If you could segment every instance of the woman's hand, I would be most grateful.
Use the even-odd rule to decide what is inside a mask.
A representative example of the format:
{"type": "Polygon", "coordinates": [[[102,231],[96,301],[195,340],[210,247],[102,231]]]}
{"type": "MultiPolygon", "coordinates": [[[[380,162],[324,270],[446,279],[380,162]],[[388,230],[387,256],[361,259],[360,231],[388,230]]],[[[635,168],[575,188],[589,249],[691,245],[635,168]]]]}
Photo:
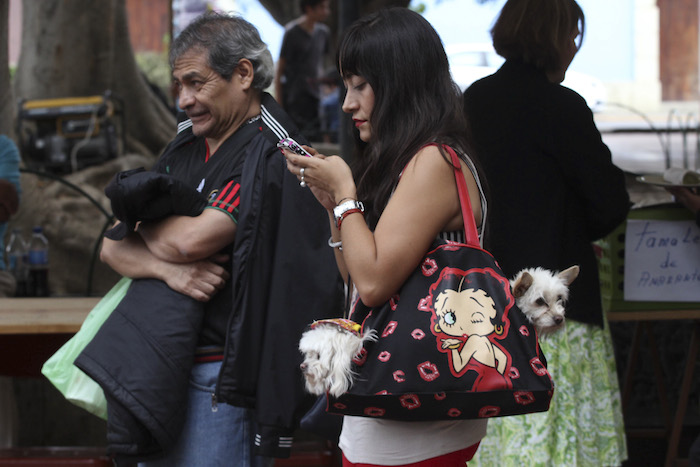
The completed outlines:
{"type": "Polygon", "coordinates": [[[319,153],[315,149],[308,146],[303,146],[313,157],[301,156],[285,149],[283,153],[287,161],[287,169],[301,181],[301,170],[304,169],[304,183],[310,188],[317,199],[328,210],[332,210],[342,198],[351,198],[356,199],[356,190],[351,170],[345,161],[338,156],[326,156],[319,153]]]}

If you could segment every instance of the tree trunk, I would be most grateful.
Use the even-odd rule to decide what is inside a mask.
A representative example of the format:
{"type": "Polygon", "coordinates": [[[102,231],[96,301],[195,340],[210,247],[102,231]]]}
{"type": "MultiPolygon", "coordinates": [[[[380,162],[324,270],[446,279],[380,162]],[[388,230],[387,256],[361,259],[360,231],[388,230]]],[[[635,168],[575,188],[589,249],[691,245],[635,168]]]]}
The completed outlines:
{"type": "MultiPolygon", "coordinates": [[[[15,95],[24,99],[43,99],[97,95],[110,91],[123,100],[126,125],[127,141],[139,141],[139,149],[147,148],[151,155],[157,155],[175,134],[175,117],[150,90],[135,61],[129,38],[125,0],[98,1],[86,0],[43,0],[24,2],[21,55],[14,81],[15,95]]],[[[127,151],[134,149],[127,146],[127,151]]]]}
{"type": "MultiPolygon", "coordinates": [[[[300,16],[301,12],[298,1],[282,0],[260,0],[261,5],[266,8],[272,17],[280,24],[284,26],[290,21],[300,16]]],[[[358,2],[358,0],[330,0],[331,15],[326,21],[331,31],[331,49],[335,50],[341,33],[340,28],[341,20],[339,12],[343,2],[358,2]]],[[[402,7],[408,7],[410,0],[359,0],[359,16],[368,14],[382,8],[386,8],[395,6],[402,7]]],[[[349,24],[353,22],[356,18],[343,18],[344,23],[349,24]]]]}
{"type": "MultiPolygon", "coordinates": [[[[50,286],[53,294],[104,294],[118,278],[117,274],[98,260],[97,253],[102,231],[108,224],[111,212],[109,201],[104,194],[104,187],[116,172],[140,166],[148,167],[176,133],[175,117],[151,90],[136,63],[131,46],[124,0],[32,0],[23,2],[22,49],[13,83],[15,96],[27,100],[65,98],[102,95],[109,91],[122,100],[124,110],[126,148],[122,157],[63,176],[58,180],[31,172],[22,174],[23,195],[19,213],[10,221],[11,227],[21,227],[26,235],[34,225],[41,225],[50,241],[49,260],[51,265],[50,286]]],[[[7,32],[2,39],[6,45],[7,32]]],[[[2,25],[7,25],[6,14],[2,25]]]]}
{"type": "MultiPolygon", "coordinates": [[[[279,24],[283,25],[299,16],[301,12],[298,1],[282,0],[260,0],[260,4],[267,9],[270,14],[279,24]]],[[[359,0],[360,5],[360,11],[362,15],[370,13],[379,9],[393,6],[408,7],[410,0],[359,0]]],[[[351,2],[357,2],[358,0],[330,0],[331,12],[338,12],[339,3],[346,1],[351,2]]],[[[332,31],[336,31],[337,19],[337,14],[327,20],[332,31]]]]}
{"type": "Polygon", "coordinates": [[[299,2],[297,1],[281,0],[260,0],[260,4],[264,7],[277,22],[283,26],[288,22],[300,15],[299,2]]]}

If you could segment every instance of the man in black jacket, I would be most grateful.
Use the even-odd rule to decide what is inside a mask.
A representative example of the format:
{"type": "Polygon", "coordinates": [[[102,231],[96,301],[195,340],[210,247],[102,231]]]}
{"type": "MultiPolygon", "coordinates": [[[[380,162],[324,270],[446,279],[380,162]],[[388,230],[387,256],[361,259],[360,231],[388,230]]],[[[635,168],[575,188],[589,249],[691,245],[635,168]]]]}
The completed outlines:
{"type": "MultiPolygon", "coordinates": [[[[267,463],[262,457],[287,457],[291,446],[293,431],[308,404],[298,367],[301,359],[296,346],[301,333],[312,320],[333,315],[339,289],[331,249],[327,247],[328,230],[326,215],[310,194],[287,170],[275,142],[287,136],[306,142],[271,96],[263,92],[272,82],[274,62],[254,27],[239,17],[208,13],[197,18],[174,41],[169,55],[180,106],[188,116],[152,170],[184,181],[206,197],[207,205],[197,216],[173,215],[159,221],[142,222],[124,240],[105,239],[100,257],[119,273],[132,278],[158,278],[172,289],[204,303],[202,322],[196,332],[196,348],[187,405],[180,437],[149,465],[218,465],[253,466],[267,463]]],[[[129,381],[129,386],[111,390],[138,419],[144,411],[148,427],[166,425],[170,422],[142,408],[159,408],[160,398],[147,383],[129,381]]],[[[108,368],[106,378],[115,386],[124,386],[125,374],[131,365],[141,365],[140,361],[125,361],[114,355],[104,355],[99,366],[108,368]]],[[[138,450],[145,435],[129,433],[131,446],[124,450],[133,461],[153,456],[138,450]]],[[[166,345],[152,346],[148,335],[137,342],[144,347],[144,360],[150,358],[148,348],[171,348],[166,345]]],[[[192,330],[174,329],[171,338],[174,343],[192,330]]],[[[164,355],[160,369],[181,361],[164,355]]],[[[139,328],[139,335],[158,325],[157,319],[139,328]]],[[[158,437],[158,427],[149,434],[158,437]]]]}

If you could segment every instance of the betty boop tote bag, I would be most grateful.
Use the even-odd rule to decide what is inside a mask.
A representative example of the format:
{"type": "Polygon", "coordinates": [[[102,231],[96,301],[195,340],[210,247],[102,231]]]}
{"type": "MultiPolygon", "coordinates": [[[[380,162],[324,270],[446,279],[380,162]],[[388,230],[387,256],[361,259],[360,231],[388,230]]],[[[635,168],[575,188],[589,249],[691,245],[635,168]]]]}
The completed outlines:
{"type": "Polygon", "coordinates": [[[381,307],[367,308],[359,300],[353,308],[351,318],[362,325],[362,331],[377,330],[378,340],[367,343],[354,361],[355,379],[351,390],[336,398],[329,395],[327,411],[331,413],[406,421],[486,418],[544,411],[548,410],[554,387],[535,330],[515,303],[508,280],[490,253],[481,248],[465,182],[456,152],[445,146],[453,162],[465,227],[466,244],[436,239],[422,261],[397,294],[381,307]]]}

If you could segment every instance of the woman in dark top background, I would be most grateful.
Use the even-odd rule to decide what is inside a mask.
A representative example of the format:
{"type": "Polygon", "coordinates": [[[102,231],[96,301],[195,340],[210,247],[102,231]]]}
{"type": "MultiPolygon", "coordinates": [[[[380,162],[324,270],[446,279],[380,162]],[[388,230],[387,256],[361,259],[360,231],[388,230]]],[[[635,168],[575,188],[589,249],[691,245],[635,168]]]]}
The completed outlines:
{"type": "Polygon", "coordinates": [[[585,23],[584,14],[575,0],[508,0],[491,31],[495,50],[507,60],[496,73],[474,83],[464,94],[464,110],[470,122],[473,141],[490,186],[491,226],[486,238],[487,246],[510,278],[523,267],[539,266],[560,271],[577,263],[582,271],[571,287],[565,328],[540,341],[556,385],[550,412],[493,419],[473,464],[487,465],[550,465],[585,466],[618,465],[627,457],[618,380],[609,330],[602,309],[597,265],[591,242],[605,236],[624,220],[630,207],[623,172],[612,164],[610,152],[595,125],[592,113],[581,96],[560,84],[582,41],[585,23]]]}

